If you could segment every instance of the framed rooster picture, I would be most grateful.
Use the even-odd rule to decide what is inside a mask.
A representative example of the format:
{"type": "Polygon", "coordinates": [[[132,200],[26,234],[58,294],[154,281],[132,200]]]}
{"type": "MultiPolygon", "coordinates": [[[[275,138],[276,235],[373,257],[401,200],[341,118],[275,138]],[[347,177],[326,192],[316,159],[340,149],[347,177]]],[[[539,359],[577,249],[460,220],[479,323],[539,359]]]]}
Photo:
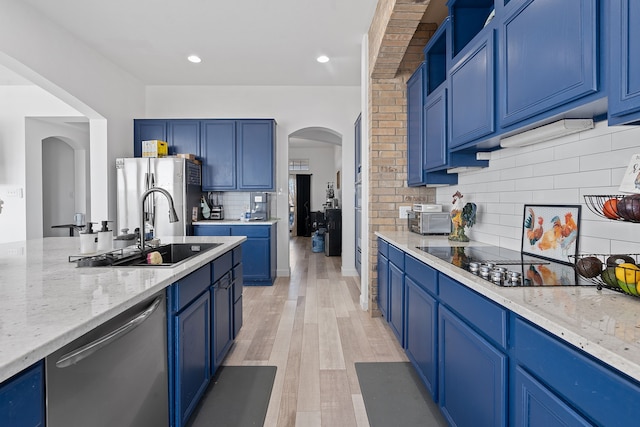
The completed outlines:
{"type": "Polygon", "coordinates": [[[524,204],[522,240],[521,250],[523,254],[531,255],[566,264],[573,264],[569,256],[577,256],[581,205],[530,205],[524,204]]]}

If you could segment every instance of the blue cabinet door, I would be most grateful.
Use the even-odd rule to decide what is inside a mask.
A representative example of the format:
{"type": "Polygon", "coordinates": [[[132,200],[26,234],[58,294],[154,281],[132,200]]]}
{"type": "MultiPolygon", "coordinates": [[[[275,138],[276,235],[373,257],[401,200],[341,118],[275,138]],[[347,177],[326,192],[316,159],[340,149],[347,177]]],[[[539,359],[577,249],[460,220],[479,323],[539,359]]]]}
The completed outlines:
{"type": "Polygon", "coordinates": [[[248,238],[242,245],[243,255],[245,260],[243,270],[243,275],[245,283],[249,282],[271,280],[270,267],[270,243],[268,238],[248,238]]]}
{"type": "Polygon", "coordinates": [[[406,354],[416,369],[423,382],[435,400],[437,400],[437,339],[437,305],[436,300],[425,291],[410,277],[405,276],[405,320],[405,340],[406,354]]]}
{"type": "Polygon", "coordinates": [[[355,182],[359,183],[361,179],[362,157],[362,134],[361,117],[361,113],[357,118],[354,124],[355,160],[355,182]]]}
{"type": "Polygon", "coordinates": [[[202,122],[201,127],[202,136],[201,141],[201,154],[203,159],[202,170],[202,187],[203,191],[213,191],[236,190],[237,186],[236,159],[236,128],[234,120],[207,120],[202,122]]]}
{"type": "Polygon", "coordinates": [[[238,180],[238,190],[259,191],[275,191],[275,124],[273,120],[238,120],[237,127],[238,144],[237,148],[238,180]]]}
{"type": "Polygon", "coordinates": [[[232,310],[233,306],[232,295],[232,272],[230,271],[211,287],[212,311],[213,324],[212,329],[213,334],[212,341],[213,345],[212,354],[212,375],[216,372],[230,348],[233,340],[232,320],[232,310]]]}
{"type": "Polygon", "coordinates": [[[439,329],[438,333],[439,351],[439,400],[442,413],[450,424],[458,427],[495,426],[493,427],[506,426],[506,399],[508,387],[507,378],[507,357],[474,331],[449,310],[440,305],[438,311],[439,329]]]}
{"type": "Polygon", "coordinates": [[[211,348],[210,343],[210,298],[209,293],[205,292],[181,312],[173,317],[175,338],[175,360],[176,366],[174,383],[178,388],[175,398],[176,402],[175,415],[175,426],[180,427],[185,425],[207,387],[210,377],[211,348]]]}
{"type": "Polygon", "coordinates": [[[264,226],[260,225],[240,225],[231,227],[231,235],[236,236],[246,236],[247,240],[242,243],[243,263],[243,279],[245,285],[272,285],[275,278],[276,271],[276,230],[275,225],[264,226]]]}
{"type": "Polygon", "coordinates": [[[172,155],[180,153],[187,154],[193,154],[199,157],[200,155],[200,120],[186,119],[188,120],[168,120],[168,132],[169,154],[172,155]]]}
{"type": "Polygon", "coordinates": [[[620,118],[626,115],[640,112],[640,2],[633,0],[610,0],[610,19],[609,32],[610,40],[609,47],[611,55],[610,66],[610,89],[608,98],[609,124],[619,124],[640,119],[640,114],[636,114],[630,118],[620,118]]]}
{"type": "Polygon", "coordinates": [[[0,426],[31,427],[43,427],[45,423],[44,371],[42,361],[38,363],[9,379],[0,385],[0,426]]]}
{"type": "Polygon", "coordinates": [[[592,425],[543,385],[537,381],[518,365],[515,370],[513,409],[513,420],[511,425],[515,427],[587,427],[592,425]]]}
{"type": "Polygon", "coordinates": [[[423,126],[424,84],[424,71],[426,66],[424,61],[407,82],[407,185],[414,186],[424,185],[423,155],[424,151],[423,126]]]}
{"type": "Polygon", "coordinates": [[[403,266],[396,266],[393,262],[389,262],[389,306],[388,317],[387,319],[392,330],[396,336],[401,346],[404,346],[404,277],[403,266]]]}
{"type": "Polygon", "coordinates": [[[377,280],[378,290],[377,297],[378,307],[383,317],[388,321],[389,299],[389,263],[388,258],[384,256],[381,252],[378,252],[377,267],[377,273],[378,277],[377,280]]]}
{"type": "Polygon", "coordinates": [[[168,137],[168,120],[148,119],[134,119],[134,157],[142,157],[142,141],[149,140],[158,140],[167,141],[168,137]]]}
{"type": "Polygon", "coordinates": [[[491,134],[495,130],[494,73],[494,42],[493,31],[490,31],[474,45],[470,49],[450,71],[449,80],[449,106],[450,132],[449,149],[458,147],[481,137],[491,134]]]}
{"type": "Polygon", "coordinates": [[[500,56],[499,60],[500,74],[500,126],[505,127],[526,119],[597,91],[598,87],[598,63],[597,0],[566,0],[559,2],[540,0],[521,0],[501,22],[500,35],[500,56]]]}
{"type": "Polygon", "coordinates": [[[446,85],[443,84],[425,99],[424,114],[424,125],[425,151],[423,159],[423,167],[426,171],[438,169],[446,165],[447,161],[447,152],[448,148],[447,143],[447,92],[446,85]]]}

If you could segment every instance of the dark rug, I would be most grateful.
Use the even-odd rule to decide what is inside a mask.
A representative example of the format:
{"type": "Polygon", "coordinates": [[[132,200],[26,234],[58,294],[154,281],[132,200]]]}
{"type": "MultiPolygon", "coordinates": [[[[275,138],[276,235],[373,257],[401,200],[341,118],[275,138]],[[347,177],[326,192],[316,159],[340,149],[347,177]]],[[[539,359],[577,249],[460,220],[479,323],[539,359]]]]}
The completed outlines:
{"type": "Polygon", "coordinates": [[[355,363],[355,366],[369,421],[371,427],[387,427],[391,426],[414,427],[444,427],[448,426],[438,407],[434,402],[410,362],[372,362],[370,363],[355,363]]]}
{"type": "Polygon", "coordinates": [[[212,381],[197,409],[190,427],[250,427],[263,426],[266,415],[276,373],[276,366],[221,366],[212,381]]]}

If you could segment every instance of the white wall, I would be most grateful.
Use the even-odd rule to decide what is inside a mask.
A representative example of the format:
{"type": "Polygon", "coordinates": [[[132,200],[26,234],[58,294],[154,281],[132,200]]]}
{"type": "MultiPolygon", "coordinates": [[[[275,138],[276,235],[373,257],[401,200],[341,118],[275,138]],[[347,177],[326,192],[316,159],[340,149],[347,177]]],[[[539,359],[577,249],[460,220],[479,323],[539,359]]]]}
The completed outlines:
{"type": "MultiPolygon", "coordinates": [[[[87,214],[87,218],[90,218],[90,196],[89,141],[89,130],[88,123],[73,121],[67,117],[49,118],[29,117],[21,120],[25,125],[26,163],[26,210],[27,222],[26,239],[40,238],[45,235],[43,227],[43,183],[50,177],[43,171],[43,151],[42,143],[43,139],[54,136],[64,141],[74,149],[74,168],[77,175],[74,179],[75,183],[73,191],[75,196],[71,208],[74,212],[81,212],[87,214]]],[[[45,94],[42,90],[34,86],[45,94]]],[[[70,222],[69,217],[66,222],[70,222]]]]}
{"type": "MultiPolygon", "coordinates": [[[[26,165],[27,161],[41,162],[41,138],[37,143],[37,153],[32,149],[32,145],[26,143],[26,116],[76,116],[80,113],[43,90],[36,86],[0,86],[0,154],[0,197],[4,202],[2,213],[0,217],[0,239],[2,243],[27,239],[26,225],[28,215],[34,214],[32,209],[27,210],[27,201],[30,197],[31,182],[35,181],[38,189],[42,187],[42,178],[41,167],[38,175],[26,174],[26,165]],[[7,191],[11,189],[23,189],[23,198],[7,197],[7,191]]],[[[41,212],[41,189],[38,194],[40,199],[39,206],[33,209],[39,209],[39,216],[34,223],[40,223],[40,236],[42,231],[41,226],[42,221],[41,212]]]]}
{"type": "MultiPolygon", "coordinates": [[[[276,213],[281,220],[278,225],[278,256],[277,275],[289,275],[288,230],[288,160],[289,156],[288,137],[294,131],[310,127],[322,127],[332,129],[342,135],[342,163],[344,176],[354,176],[354,140],[353,123],[360,110],[360,87],[328,87],[206,86],[149,86],[146,91],[146,118],[274,118],[277,122],[277,189],[283,192],[277,191],[276,213]]],[[[343,270],[353,271],[355,267],[354,252],[354,213],[350,212],[343,216],[343,270]]],[[[352,181],[347,181],[342,190],[343,200],[354,200],[354,187],[352,181]]]]}
{"type": "MultiPolygon", "coordinates": [[[[133,155],[133,118],[142,117],[144,109],[144,88],[140,82],[45,17],[26,3],[18,0],[0,0],[0,63],[26,77],[90,119],[91,139],[91,169],[92,173],[91,188],[91,210],[97,218],[115,218],[115,158],[133,155]]],[[[24,148],[17,147],[22,144],[23,138],[12,141],[12,149],[23,153],[13,158],[12,178],[21,175],[24,182],[25,166],[24,148]]],[[[16,226],[18,230],[14,237],[25,235],[23,218],[16,226]]]]}
{"type": "Polygon", "coordinates": [[[289,147],[289,159],[309,159],[309,171],[290,171],[291,174],[311,174],[311,211],[324,211],[323,203],[326,203],[326,191],[328,182],[333,182],[335,191],[336,172],[336,168],[334,155],[335,151],[335,146],[328,144],[323,144],[319,146],[305,147],[289,147]]]}
{"type": "Polygon", "coordinates": [[[604,254],[621,253],[638,253],[639,224],[607,220],[592,213],[585,205],[583,195],[597,195],[620,194],[618,187],[632,155],[640,153],[640,127],[630,126],[609,127],[603,122],[597,124],[595,129],[527,147],[504,149],[492,152],[489,167],[479,171],[460,174],[457,186],[437,188],[437,202],[451,207],[453,193],[458,190],[464,195],[463,202],[475,202],[478,206],[477,223],[467,233],[471,239],[519,250],[521,246],[521,241],[524,204],[582,204],[582,209],[579,240],[579,252],[604,254]]]}

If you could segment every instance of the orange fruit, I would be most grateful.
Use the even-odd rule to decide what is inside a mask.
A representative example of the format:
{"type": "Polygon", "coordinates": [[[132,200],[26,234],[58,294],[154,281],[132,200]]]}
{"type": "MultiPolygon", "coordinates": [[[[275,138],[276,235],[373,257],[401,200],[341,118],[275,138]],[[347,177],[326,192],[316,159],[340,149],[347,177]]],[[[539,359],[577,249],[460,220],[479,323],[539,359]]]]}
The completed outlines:
{"type": "Polygon", "coordinates": [[[617,208],[618,200],[617,198],[611,198],[604,202],[602,212],[603,210],[603,213],[606,217],[611,219],[615,219],[619,218],[618,212],[617,208]]]}

